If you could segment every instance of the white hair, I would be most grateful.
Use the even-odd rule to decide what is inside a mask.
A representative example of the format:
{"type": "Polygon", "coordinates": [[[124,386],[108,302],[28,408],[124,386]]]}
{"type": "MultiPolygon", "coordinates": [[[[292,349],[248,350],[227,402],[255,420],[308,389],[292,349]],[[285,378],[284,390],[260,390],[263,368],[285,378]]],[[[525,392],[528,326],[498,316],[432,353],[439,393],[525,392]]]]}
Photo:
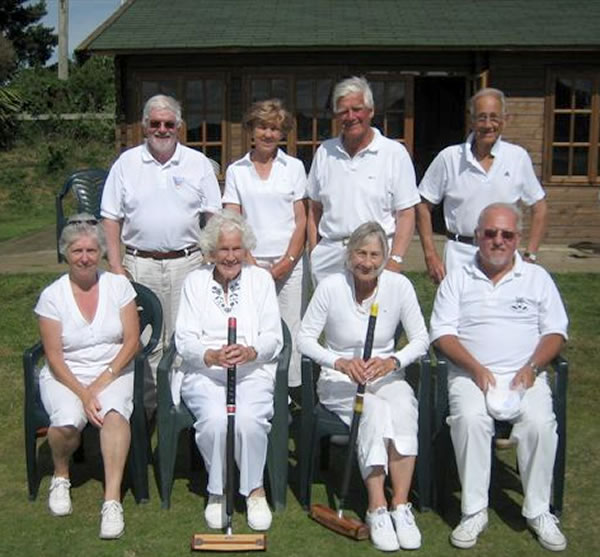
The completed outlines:
{"type": "Polygon", "coordinates": [[[240,233],[243,248],[249,251],[253,249],[256,245],[256,238],[250,226],[242,216],[238,213],[227,209],[223,209],[217,213],[213,214],[206,225],[201,232],[199,242],[200,247],[205,257],[214,254],[217,249],[220,234],[235,231],[240,233]]]}
{"type": "Polygon", "coordinates": [[[491,96],[497,99],[501,104],[502,114],[504,115],[506,112],[506,99],[504,93],[500,90],[496,88],[483,88],[475,93],[470,99],[468,105],[469,112],[472,119],[476,118],[476,112],[475,105],[477,100],[483,97],[487,96],[491,96]]]}
{"type": "Polygon", "coordinates": [[[61,255],[66,257],[67,251],[72,244],[83,236],[88,236],[95,239],[99,248],[101,257],[105,255],[107,249],[106,240],[103,228],[98,219],[94,216],[88,213],[79,213],[69,217],[66,224],[61,233],[59,240],[59,251],[61,255]]]}
{"type": "Polygon", "coordinates": [[[179,128],[182,122],[182,112],[180,103],[172,97],[166,95],[158,94],[147,100],[143,108],[142,121],[142,126],[147,129],[150,119],[150,115],[153,110],[169,110],[175,115],[176,127],[179,128]]]}
{"type": "Polygon", "coordinates": [[[332,99],[333,111],[336,111],[338,102],[342,98],[352,94],[362,94],[364,103],[367,108],[374,110],[374,100],[372,90],[367,80],[363,77],[353,76],[342,81],[336,84],[333,92],[332,99]]]}

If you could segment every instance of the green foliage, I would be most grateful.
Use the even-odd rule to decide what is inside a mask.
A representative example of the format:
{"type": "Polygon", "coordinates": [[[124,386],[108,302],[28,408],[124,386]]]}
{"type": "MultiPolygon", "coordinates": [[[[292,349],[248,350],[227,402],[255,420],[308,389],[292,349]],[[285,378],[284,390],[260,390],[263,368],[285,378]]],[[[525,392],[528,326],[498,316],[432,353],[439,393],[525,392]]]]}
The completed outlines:
{"type": "Polygon", "coordinates": [[[17,127],[15,117],[22,105],[21,98],[19,94],[7,87],[0,87],[0,130],[0,149],[9,147],[13,143],[17,127]]]}
{"type": "Polygon", "coordinates": [[[40,66],[45,64],[51,56],[53,48],[57,43],[57,36],[52,33],[52,29],[43,26],[39,22],[47,13],[45,0],[34,2],[26,0],[1,0],[0,5],[0,33],[10,41],[16,55],[16,63],[20,66],[40,66]]]}

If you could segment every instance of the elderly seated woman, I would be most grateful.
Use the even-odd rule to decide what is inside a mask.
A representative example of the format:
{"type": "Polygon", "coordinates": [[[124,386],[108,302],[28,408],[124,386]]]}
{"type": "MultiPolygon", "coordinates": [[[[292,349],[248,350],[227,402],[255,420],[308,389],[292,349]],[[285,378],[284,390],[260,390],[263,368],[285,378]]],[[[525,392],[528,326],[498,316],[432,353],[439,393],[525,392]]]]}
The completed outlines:
{"type": "Polygon", "coordinates": [[[347,246],[346,271],[330,275],[317,286],[302,323],[298,338],[299,350],[322,366],[317,388],[320,402],[349,425],[352,417],[353,402],[358,384],[366,384],[364,407],[357,438],[357,454],[359,466],[368,491],[368,509],[366,517],[371,539],[376,548],[385,551],[420,548],[421,535],[414,519],[408,497],[417,452],[418,406],[410,385],[405,381],[403,369],[424,354],[428,347],[428,335],[414,289],[408,279],[400,274],[384,270],[388,256],[388,241],[383,228],[375,222],[367,222],[353,231],[347,246]],[[372,303],[380,305],[374,334],[373,355],[366,363],[361,357],[372,303]],[[409,340],[406,346],[396,352],[394,334],[400,322],[409,340]],[[393,492],[390,513],[384,491],[385,475],[390,477],[393,492]],[[322,331],[327,339],[323,347],[318,343],[322,331]]]}
{"type": "Polygon", "coordinates": [[[59,248],[69,266],[69,271],[43,290],[35,309],[47,362],[41,371],[39,380],[41,400],[50,418],[48,437],[54,466],[49,495],[49,510],[55,517],[72,513],[69,474],[69,459],[80,443],[80,433],[88,422],[100,429],[100,442],[105,474],[104,502],[101,513],[100,537],[104,539],[119,538],[124,530],[123,510],[120,501],[120,488],[130,443],[129,419],[133,409],[133,358],[139,346],[139,325],[135,302],[136,292],[125,277],[98,270],[98,264],[107,249],[103,229],[91,214],[79,214],[70,218],[60,237],[59,248]]]}
{"type": "Polygon", "coordinates": [[[227,367],[237,365],[235,439],[235,460],[240,471],[239,492],[246,497],[248,526],[255,530],[268,530],[272,519],[263,488],[263,476],[272,414],[277,357],[283,346],[279,309],[274,282],[268,271],[246,263],[248,252],[255,246],[255,238],[249,226],[239,214],[226,210],[212,216],[201,234],[200,245],[208,264],[189,274],[184,283],[176,326],[175,340],[178,352],[183,359],[182,368],[184,376],[181,388],[182,398],[195,417],[196,441],[208,471],[208,503],[205,510],[205,518],[209,528],[223,528],[226,522],[224,498],[226,420],[226,395],[227,367]],[[227,345],[228,317],[237,318],[237,344],[227,345]]]}

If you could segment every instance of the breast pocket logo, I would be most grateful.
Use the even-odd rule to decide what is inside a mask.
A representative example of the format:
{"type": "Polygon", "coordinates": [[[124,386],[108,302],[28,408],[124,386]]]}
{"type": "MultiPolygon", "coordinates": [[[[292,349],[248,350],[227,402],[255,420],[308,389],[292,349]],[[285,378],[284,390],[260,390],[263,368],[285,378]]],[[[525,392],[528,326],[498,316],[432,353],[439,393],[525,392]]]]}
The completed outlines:
{"type": "Polygon", "coordinates": [[[510,307],[515,311],[520,312],[525,312],[527,311],[529,307],[525,299],[521,298],[516,298],[515,302],[512,303],[510,307]]]}

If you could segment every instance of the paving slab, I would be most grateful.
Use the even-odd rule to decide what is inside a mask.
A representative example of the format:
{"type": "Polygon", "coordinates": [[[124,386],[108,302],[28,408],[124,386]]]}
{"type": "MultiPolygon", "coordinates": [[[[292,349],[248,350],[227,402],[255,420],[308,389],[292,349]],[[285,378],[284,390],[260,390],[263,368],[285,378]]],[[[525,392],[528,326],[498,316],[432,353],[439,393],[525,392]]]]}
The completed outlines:
{"type": "MultiPolygon", "coordinates": [[[[57,263],[55,227],[49,227],[42,230],[16,239],[0,242],[0,273],[36,273],[47,272],[52,273],[66,270],[66,265],[57,263]]],[[[587,272],[600,273],[600,253],[595,253],[591,250],[582,250],[571,248],[566,245],[552,244],[542,245],[538,253],[538,262],[551,272],[565,273],[570,272],[583,273],[587,272]]],[[[425,271],[423,255],[418,237],[415,235],[405,259],[405,269],[411,271],[425,271]]],[[[434,237],[440,254],[442,253],[445,239],[442,235],[434,237]]]]}

